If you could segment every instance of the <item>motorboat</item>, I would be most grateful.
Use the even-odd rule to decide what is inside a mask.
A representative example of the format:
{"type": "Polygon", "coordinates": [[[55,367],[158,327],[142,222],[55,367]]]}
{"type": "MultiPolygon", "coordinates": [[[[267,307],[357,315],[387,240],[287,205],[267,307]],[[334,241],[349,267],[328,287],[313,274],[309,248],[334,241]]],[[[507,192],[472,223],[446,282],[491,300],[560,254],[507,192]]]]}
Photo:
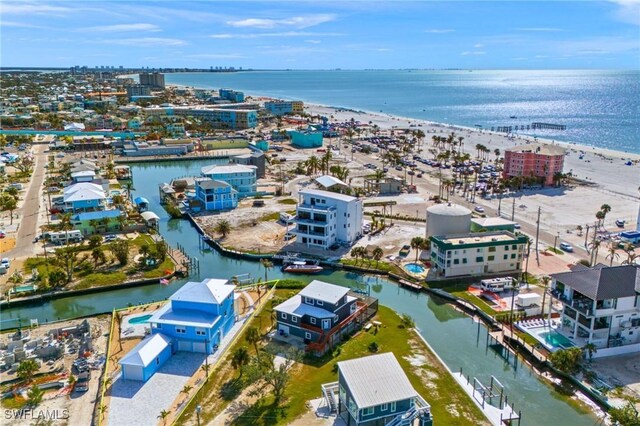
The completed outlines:
{"type": "Polygon", "coordinates": [[[284,271],[290,273],[309,274],[320,273],[324,268],[316,264],[308,264],[305,262],[294,262],[284,267],[284,271]]]}

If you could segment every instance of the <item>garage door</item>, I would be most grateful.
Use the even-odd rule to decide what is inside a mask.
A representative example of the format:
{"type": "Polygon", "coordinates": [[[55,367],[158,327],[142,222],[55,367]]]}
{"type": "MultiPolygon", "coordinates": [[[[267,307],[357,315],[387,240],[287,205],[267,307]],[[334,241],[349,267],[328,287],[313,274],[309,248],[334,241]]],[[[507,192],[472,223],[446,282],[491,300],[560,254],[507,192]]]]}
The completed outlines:
{"type": "Polygon", "coordinates": [[[192,350],[192,342],[188,341],[179,341],[178,344],[178,351],[186,351],[191,352],[192,350]]]}
{"type": "Polygon", "coordinates": [[[206,344],[203,342],[194,342],[193,345],[193,352],[204,353],[206,352],[206,344]]]}
{"type": "Polygon", "coordinates": [[[143,381],[143,367],[141,366],[127,365],[123,365],[123,377],[127,380],[134,380],[143,381]]]}

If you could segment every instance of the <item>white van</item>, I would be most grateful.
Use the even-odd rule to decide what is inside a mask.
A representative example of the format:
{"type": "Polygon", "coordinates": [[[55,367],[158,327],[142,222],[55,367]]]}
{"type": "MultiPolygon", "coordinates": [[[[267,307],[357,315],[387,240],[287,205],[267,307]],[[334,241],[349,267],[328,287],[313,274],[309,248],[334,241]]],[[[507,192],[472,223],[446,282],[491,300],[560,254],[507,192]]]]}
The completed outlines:
{"type": "Polygon", "coordinates": [[[74,243],[80,242],[83,240],[83,236],[80,230],[71,230],[69,231],[52,232],[47,235],[49,239],[52,243],[60,245],[68,243],[74,243]]]}
{"type": "Polygon", "coordinates": [[[508,288],[513,288],[513,279],[510,277],[506,277],[504,278],[497,278],[487,279],[481,280],[481,289],[485,291],[497,292],[501,292],[508,288]]]}

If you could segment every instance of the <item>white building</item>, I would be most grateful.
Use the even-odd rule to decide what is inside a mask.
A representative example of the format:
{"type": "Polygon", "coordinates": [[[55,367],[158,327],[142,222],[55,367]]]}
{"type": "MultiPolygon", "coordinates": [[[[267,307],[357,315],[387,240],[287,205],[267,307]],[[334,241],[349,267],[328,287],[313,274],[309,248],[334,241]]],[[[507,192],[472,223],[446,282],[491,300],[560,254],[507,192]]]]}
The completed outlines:
{"type": "Polygon", "coordinates": [[[571,339],[576,346],[581,347],[591,342],[598,347],[594,357],[636,352],[640,352],[640,267],[631,265],[609,267],[601,263],[591,268],[577,265],[572,272],[552,274],[553,281],[551,286],[552,312],[558,312],[561,316],[560,326],[557,330],[571,339]]]}
{"type": "Polygon", "coordinates": [[[431,259],[439,276],[444,278],[459,276],[519,272],[522,266],[523,255],[526,243],[526,237],[519,235],[515,235],[507,231],[472,233],[430,237],[431,241],[431,259]]]}
{"type": "Polygon", "coordinates": [[[363,200],[350,196],[326,191],[312,189],[299,191],[299,203],[297,207],[296,227],[292,232],[298,236],[295,242],[326,249],[337,243],[352,244],[361,235],[363,212],[363,200]]]}
{"type": "Polygon", "coordinates": [[[202,176],[211,178],[211,179],[225,182],[231,185],[238,193],[238,197],[242,197],[254,195],[257,190],[256,166],[235,164],[233,165],[218,165],[206,166],[201,169],[202,176]]]}

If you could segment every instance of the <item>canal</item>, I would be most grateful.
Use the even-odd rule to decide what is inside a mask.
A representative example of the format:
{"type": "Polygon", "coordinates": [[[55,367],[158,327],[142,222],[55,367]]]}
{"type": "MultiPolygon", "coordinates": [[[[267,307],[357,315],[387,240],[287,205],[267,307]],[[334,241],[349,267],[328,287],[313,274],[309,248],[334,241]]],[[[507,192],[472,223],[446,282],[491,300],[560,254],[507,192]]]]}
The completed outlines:
{"type": "MultiPolygon", "coordinates": [[[[522,411],[522,426],[538,424],[572,426],[600,424],[599,420],[590,414],[581,412],[565,402],[564,397],[538,378],[529,367],[510,356],[508,362],[499,350],[487,345],[487,328],[437,298],[405,290],[383,278],[342,271],[327,272],[311,277],[301,277],[307,281],[316,278],[351,287],[370,284],[372,296],[377,297],[380,303],[389,307],[400,313],[406,313],[413,317],[420,332],[451,370],[457,371],[461,368],[472,377],[476,376],[486,384],[492,374],[504,385],[510,401],[516,409],[522,411]]],[[[134,196],[143,196],[150,201],[150,209],[161,217],[160,232],[171,245],[181,244],[191,256],[200,260],[200,276],[191,276],[191,280],[209,277],[230,277],[234,275],[248,273],[255,277],[264,277],[264,271],[259,262],[252,262],[224,257],[213,250],[201,250],[199,244],[199,234],[186,220],[171,220],[159,203],[158,184],[178,177],[198,175],[202,166],[212,164],[211,160],[188,162],[132,165],[135,189],[134,196]]],[[[29,319],[36,318],[41,322],[79,317],[112,310],[132,304],[163,300],[177,290],[187,280],[181,280],[164,287],[160,284],[54,300],[34,306],[6,309],[2,313],[3,324],[19,318],[27,325],[29,319]]],[[[287,276],[275,268],[268,271],[269,279],[287,276]]]]}

